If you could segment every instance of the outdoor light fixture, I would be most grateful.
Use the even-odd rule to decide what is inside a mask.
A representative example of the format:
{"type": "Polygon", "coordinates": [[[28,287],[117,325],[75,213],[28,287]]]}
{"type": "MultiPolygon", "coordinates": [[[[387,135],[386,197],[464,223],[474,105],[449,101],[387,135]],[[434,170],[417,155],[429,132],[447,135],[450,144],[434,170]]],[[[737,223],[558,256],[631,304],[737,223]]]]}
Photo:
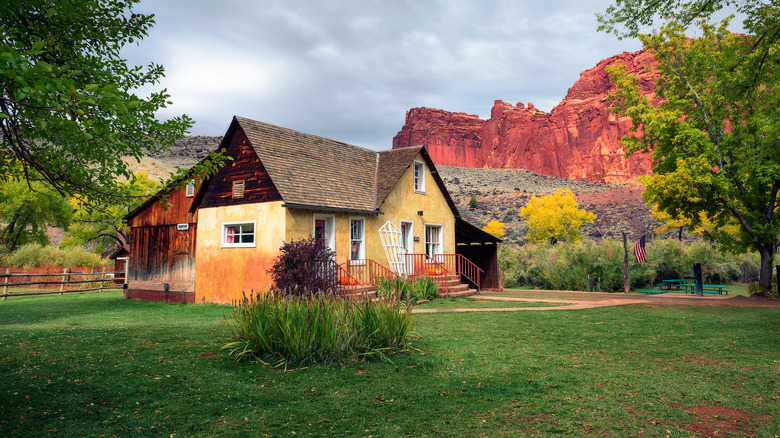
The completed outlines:
{"type": "Polygon", "coordinates": [[[423,216],[423,211],[419,211],[416,213],[420,216],[423,216]]]}

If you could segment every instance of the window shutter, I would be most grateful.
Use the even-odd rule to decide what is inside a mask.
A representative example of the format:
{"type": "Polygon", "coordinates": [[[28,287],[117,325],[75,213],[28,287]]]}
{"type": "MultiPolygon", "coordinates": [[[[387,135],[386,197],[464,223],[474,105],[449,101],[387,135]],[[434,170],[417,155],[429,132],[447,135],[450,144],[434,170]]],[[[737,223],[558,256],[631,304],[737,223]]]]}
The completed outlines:
{"type": "Polygon", "coordinates": [[[244,196],[244,190],[245,180],[239,180],[237,181],[233,181],[233,197],[234,199],[239,198],[243,198],[244,196]]]}

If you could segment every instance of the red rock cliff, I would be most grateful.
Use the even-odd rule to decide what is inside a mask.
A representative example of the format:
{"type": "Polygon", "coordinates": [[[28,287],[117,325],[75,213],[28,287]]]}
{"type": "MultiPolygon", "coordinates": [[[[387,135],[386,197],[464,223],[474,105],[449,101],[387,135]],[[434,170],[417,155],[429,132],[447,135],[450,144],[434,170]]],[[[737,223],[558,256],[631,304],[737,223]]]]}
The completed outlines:
{"type": "Polygon", "coordinates": [[[398,148],[425,144],[435,164],[464,167],[521,168],[547,175],[603,183],[619,183],[632,182],[637,176],[650,173],[650,154],[634,154],[626,159],[624,149],[620,144],[620,138],[629,132],[631,121],[627,118],[619,118],[608,110],[606,96],[614,88],[605,69],[609,65],[622,62],[637,76],[645,94],[652,95],[653,80],[646,68],[654,63],[652,56],[644,51],[633,53],[624,53],[602,61],[595,67],[584,72],[569,90],[564,100],[549,113],[540,112],[530,103],[526,106],[520,103],[515,106],[496,100],[488,120],[482,120],[478,116],[427,108],[412,108],[406,115],[406,123],[393,140],[393,148],[398,148]]]}

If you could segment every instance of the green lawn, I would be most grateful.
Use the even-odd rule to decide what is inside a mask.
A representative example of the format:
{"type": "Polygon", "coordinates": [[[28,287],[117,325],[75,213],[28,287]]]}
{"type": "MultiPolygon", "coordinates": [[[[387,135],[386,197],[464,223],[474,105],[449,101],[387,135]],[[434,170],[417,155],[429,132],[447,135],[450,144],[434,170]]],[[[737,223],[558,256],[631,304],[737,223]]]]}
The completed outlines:
{"type": "Polygon", "coordinates": [[[213,305],[171,305],[123,300],[119,291],[94,294],[13,298],[0,302],[0,436],[279,436],[529,436],[713,436],[774,436],[780,433],[780,308],[674,307],[624,306],[573,311],[417,314],[417,351],[382,362],[278,371],[252,362],[233,363],[220,351],[227,308],[213,305]]]}

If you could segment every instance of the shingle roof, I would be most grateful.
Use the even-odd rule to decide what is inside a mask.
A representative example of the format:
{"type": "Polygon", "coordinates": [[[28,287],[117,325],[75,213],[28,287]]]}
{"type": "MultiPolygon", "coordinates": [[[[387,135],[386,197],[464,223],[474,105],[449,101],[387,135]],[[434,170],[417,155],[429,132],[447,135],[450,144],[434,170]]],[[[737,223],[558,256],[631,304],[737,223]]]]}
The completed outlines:
{"type": "Polygon", "coordinates": [[[376,170],[376,152],[347,144],[240,117],[236,117],[285,203],[303,205],[364,210],[374,210],[374,189],[376,170]]]}
{"type": "Polygon", "coordinates": [[[331,208],[373,211],[379,207],[423,147],[414,147],[378,152],[336,141],[240,117],[235,118],[246,135],[286,204],[331,208]]]}

